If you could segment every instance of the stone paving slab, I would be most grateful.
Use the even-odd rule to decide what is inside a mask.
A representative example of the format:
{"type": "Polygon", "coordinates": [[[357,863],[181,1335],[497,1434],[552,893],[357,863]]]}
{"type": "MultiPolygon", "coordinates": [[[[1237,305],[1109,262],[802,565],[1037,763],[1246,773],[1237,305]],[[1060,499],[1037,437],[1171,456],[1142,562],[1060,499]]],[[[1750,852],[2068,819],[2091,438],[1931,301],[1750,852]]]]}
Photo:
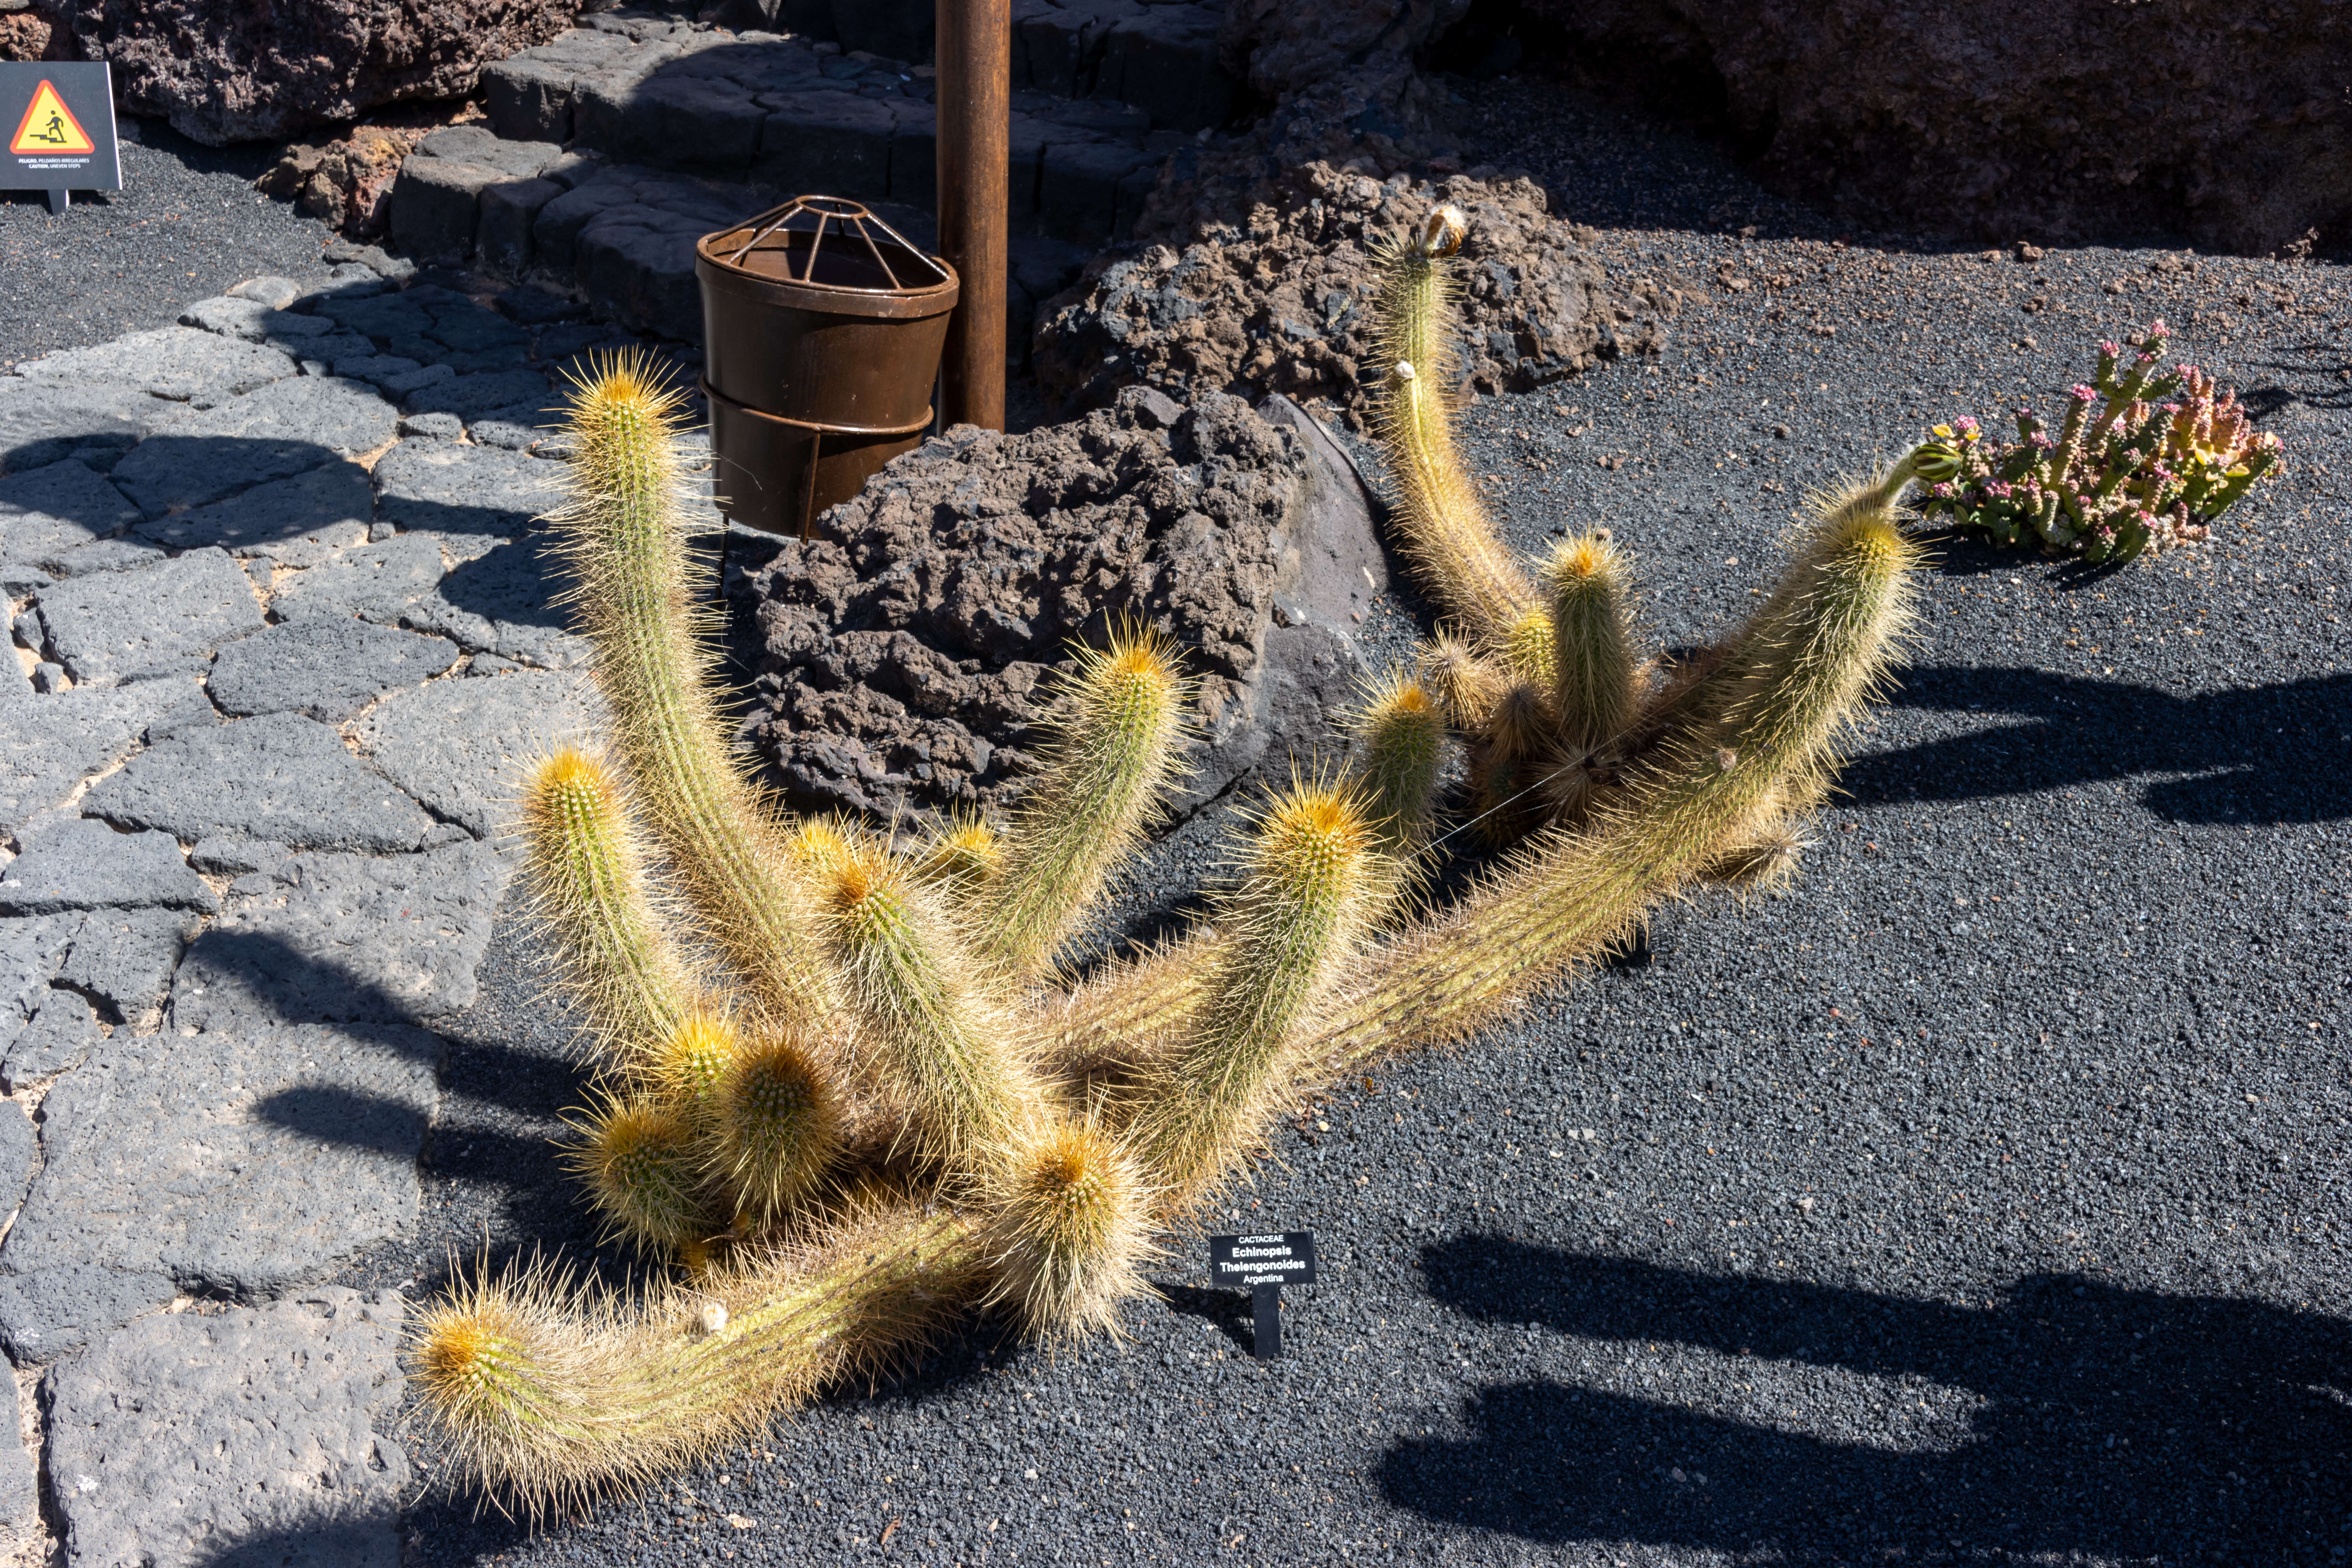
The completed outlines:
{"type": "Polygon", "coordinates": [[[329,460],[296,476],[255,486],[230,499],[142,522],[135,530],[139,536],[179,552],[215,546],[237,557],[263,557],[289,566],[306,567],[333,559],[337,552],[367,542],[373,516],[370,473],[357,462],[329,460]]]}
{"type": "Polygon", "coordinates": [[[293,356],[276,348],[193,329],[168,327],[132,334],[93,347],[60,351],[17,365],[13,374],[26,380],[84,388],[103,384],[205,408],[296,374],[299,367],[293,356]]]}
{"type": "Polygon", "coordinates": [[[67,914],[0,921],[0,1047],[5,1047],[37,1011],[47,995],[50,981],[65,959],[84,916],[67,914]]]}
{"type": "Polygon", "coordinates": [[[219,897],[185,862],[171,834],[156,832],[118,833],[102,821],[66,816],[18,830],[19,857],[0,874],[0,915],[45,915],[101,908],[172,908],[213,912],[220,908],[219,897]]]}
{"type": "Polygon", "coordinates": [[[152,1026],[167,998],[177,963],[201,927],[199,916],[185,910],[110,908],[87,913],[76,930],[70,952],[55,974],[55,984],[89,997],[110,1024],[152,1026]]]}
{"type": "Polygon", "coordinates": [[[265,482],[308,471],[333,459],[371,452],[394,439],[397,416],[368,385],[332,377],[303,377],[292,382],[278,382],[202,412],[193,413],[142,443],[116,466],[110,478],[153,520],[176,508],[197,506],[265,482]]]}
{"type": "MultiPolygon", "coordinates": [[[[404,440],[378,460],[373,472],[378,516],[405,530],[437,535],[454,560],[471,559],[499,541],[520,537],[541,516],[562,502],[561,466],[516,452],[425,438],[404,440]]],[[[546,401],[546,378],[537,377],[542,404],[546,401]]]]}
{"type": "Polygon", "coordinates": [[[436,682],[399,693],[378,705],[356,728],[356,738],[381,770],[437,814],[484,838],[513,829],[515,808],[527,769],[562,743],[589,743],[606,730],[601,706],[583,675],[575,673],[516,673],[494,679],[436,682]]]}
{"type": "Polygon", "coordinates": [[[127,1271],[89,1264],[75,1264],[30,1274],[0,1276],[0,1350],[18,1367],[40,1366],[81,1349],[93,1334],[100,1334],[172,1304],[179,1289],[167,1277],[157,1273],[127,1271]]]}
{"type": "Polygon", "coordinates": [[[474,1000],[476,970],[488,940],[492,917],[515,867],[510,854],[468,841],[421,854],[379,858],[343,854],[299,854],[244,894],[233,891],[223,912],[193,945],[173,984],[172,1026],[219,1031],[266,1019],[356,1021],[433,1018],[460,1010],[474,1000]]]}
{"type": "Polygon", "coordinates": [[[271,607],[282,619],[292,620],[315,616],[361,616],[375,621],[397,622],[409,605],[434,588],[443,577],[444,564],[440,543],[432,537],[403,534],[362,548],[352,549],[277,584],[271,607]]]}
{"type": "Polygon", "coordinates": [[[295,713],[272,713],[228,723],[182,731],[157,743],[90,789],[82,809],[123,827],[159,827],[187,842],[222,832],[276,840],[298,847],[386,852],[414,850],[433,825],[421,808],[350,752],[334,729],[295,713]]]}
{"type": "Polygon", "coordinates": [[[115,689],[76,689],[51,695],[33,695],[27,688],[20,700],[0,700],[0,831],[12,832],[28,817],[60,805],[81,782],[128,756],[151,724],[179,707],[205,700],[193,679],[176,678],[139,682],[115,689]]]}
{"type": "Polygon", "coordinates": [[[415,1162],[437,1100],[438,1038],[398,1023],[353,1026],[253,1024],[237,1029],[114,1036],[57,1083],[42,1104],[45,1165],[0,1251],[0,1273],[26,1275],[80,1265],[166,1277],[186,1291],[258,1300],[300,1287],[337,1261],[413,1225],[418,1192],[415,1162]]]}
{"type": "Polygon", "coordinates": [[[136,388],[107,384],[76,385],[0,375],[0,472],[13,474],[75,458],[100,470],[110,468],[137,440],[187,413],[186,405],[151,395],[136,388]]]}
{"type": "Polygon", "coordinates": [[[449,572],[430,593],[421,595],[400,613],[403,624],[447,637],[472,652],[487,652],[546,668],[569,668],[586,664],[591,647],[585,639],[565,630],[562,613],[550,605],[562,581],[533,539],[503,543],[449,572]]]}
{"type": "Polygon", "coordinates": [[[223,647],[207,684],[216,704],[236,716],[293,711],[329,724],[340,723],[384,694],[411,687],[447,671],[460,657],[460,649],[450,641],[348,618],[319,617],[284,623],[223,647]]]}
{"type": "Polygon", "coordinates": [[[131,679],[199,669],[223,642],[260,630],[266,623],[249,577],[225,552],[205,548],[158,563],[136,574],[96,574],[41,590],[36,601],[48,651],[71,674],[77,685],[110,686],[131,679]]]}
{"type": "Polygon", "coordinates": [[[89,1002],[77,993],[52,988],[45,993],[32,1019],[16,1033],[0,1059],[0,1086],[11,1093],[79,1066],[106,1038],[89,1002]]]}
{"type": "Polygon", "coordinates": [[[45,563],[76,547],[115,534],[141,521],[141,514],[109,480],[80,461],[69,459],[0,479],[0,555],[13,561],[45,563]]]}
{"type": "Polygon", "coordinates": [[[412,1476],[404,1450],[388,1435],[404,1389],[397,1358],[403,1308],[398,1297],[323,1288],[261,1309],[152,1317],[52,1375],[48,1466],[72,1568],[399,1568],[398,1505],[412,1476]]]}

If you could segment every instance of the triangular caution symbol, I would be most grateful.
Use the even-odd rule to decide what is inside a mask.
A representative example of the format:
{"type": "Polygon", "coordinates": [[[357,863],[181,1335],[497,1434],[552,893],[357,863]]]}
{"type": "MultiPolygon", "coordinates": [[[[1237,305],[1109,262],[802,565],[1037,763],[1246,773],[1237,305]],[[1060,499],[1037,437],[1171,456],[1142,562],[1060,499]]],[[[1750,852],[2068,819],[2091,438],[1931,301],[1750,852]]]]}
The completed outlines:
{"type": "Polygon", "coordinates": [[[42,79],[8,147],[13,155],[28,155],[93,153],[95,146],[64,102],[49,80],[42,79]]]}

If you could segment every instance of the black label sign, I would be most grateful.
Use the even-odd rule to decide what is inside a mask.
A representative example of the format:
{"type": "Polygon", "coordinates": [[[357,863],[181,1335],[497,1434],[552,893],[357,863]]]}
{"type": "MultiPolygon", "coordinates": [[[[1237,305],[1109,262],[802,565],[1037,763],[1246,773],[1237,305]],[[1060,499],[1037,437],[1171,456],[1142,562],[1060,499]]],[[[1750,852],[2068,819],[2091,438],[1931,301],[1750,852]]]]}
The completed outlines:
{"type": "Polygon", "coordinates": [[[114,190],[122,187],[109,68],[105,62],[0,62],[0,189],[114,190]]]}
{"type": "Polygon", "coordinates": [[[1213,1236],[1209,1238],[1212,1284],[1226,1288],[1253,1288],[1270,1285],[1303,1285],[1316,1281],[1316,1252],[1313,1233],[1303,1232],[1244,1236],[1213,1236]]]}

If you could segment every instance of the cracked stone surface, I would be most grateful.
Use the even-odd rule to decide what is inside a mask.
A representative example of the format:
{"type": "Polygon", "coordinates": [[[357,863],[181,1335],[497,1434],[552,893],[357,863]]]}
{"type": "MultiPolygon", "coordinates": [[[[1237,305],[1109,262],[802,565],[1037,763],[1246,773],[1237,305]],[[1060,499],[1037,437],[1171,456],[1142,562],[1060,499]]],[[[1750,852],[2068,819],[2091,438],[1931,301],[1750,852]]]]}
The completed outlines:
{"type": "Polygon", "coordinates": [[[237,557],[265,557],[289,566],[309,566],[331,558],[335,552],[367,542],[372,517],[372,489],[367,470],[353,461],[329,461],[297,476],[255,486],[229,500],[171,514],[142,524],[134,531],[142,537],[179,551],[215,545],[237,557]]]}
{"type": "Polygon", "coordinates": [[[581,674],[518,672],[495,679],[437,682],[398,693],[378,705],[357,728],[356,737],[382,771],[436,813],[484,838],[510,829],[525,769],[560,743],[586,742],[603,731],[602,707],[581,674]]]}
{"type": "Polygon", "coordinates": [[[165,1568],[268,1562],[275,1568],[398,1568],[398,1506],[412,1474],[405,1453],[388,1433],[404,1388],[397,1357],[403,1307],[397,1296],[322,1288],[261,1308],[150,1317],[53,1373],[49,1462],[71,1563],[165,1568]]]}
{"type": "Polygon", "coordinates": [[[141,514],[110,482],[82,461],[68,459],[0,479],[0,556],[13,562],[45,563],[77,547],[110,535],[141,521],[141,514]]]}
{"type": "Polygon", "coordinates": [[[195,550],[138,570],[76,578],[41,592],[37,604],[50,649],[79,685],[109,686],[131,679],[196,668],[225,641],[260,629],[266,624],[249,577],[226,553],[217,550],[195,550]]]}
{"type": "Polygon", "coordinates": [[[122,770],[102,780],[84,797],[82,809],[121,826],[163,828],[184,842],[224,832],[308,847],[394,852],[415,849],[433,823],[422,809],[348,751],[334,729],[295,713],[271,713],[228,723],[181,731],[132,759],[122,770]]]}
{"type": "Polygon", "coordinates": [[[423,854],[388,857],[324,854],[296,856],[267,877],[267,886],[230,897],[223,912],[193,945],[174,983],[171,1018],[176,1027],[230,1028],[253,1019],[369,1020],[430,1018],[463,1009],[475,996],[475,970],[488,942],[492,916],[514,868],[511,857],[488,846],[462,842],[423,854]]]}
{"type": "Polygon", "coordinates": [[[45,993],[31,1020],[17,1030],[0,1060],[0,1082],[9,1093],[79,1066],[105,1037],[89,1002],[76,992],[53,988],[45,993]]]}
{"type": "Polygon", "coordinates": [[[192,678],[141,681],[115,689],[84,689],[37,696],[26,689],[19,700],[0,700],[0,830],[12,832],[27,817],[62,804],[81,781],[107,769],[129,754],[153,722],[192,705],[210,706],[192,678]]]}
{"type": "Polygon", "coordinates": [[[172,978],[183,954],[201,927],[201,920],[189,910],[163,909],[127,910],[109,909],[87,913],[75,931],[70,953],[55,975],[56,983],[91,998],[110,1023],[123,1025],[151,1020],[167,1000],[172,978]]]}
{"type": "Polygon", "coordinates": [[[333,459],[368,453],[394,439],[397,414],[363,383],[307,376],[295,381],[277,382],[210,409],[191,414],[143,442],[114,468],[111,479],[153,520],[176,507],[194,507],[268,481],[299,474],[333,459]]]}
{"type": "Polygon", "coordinates": [[[286,621],[314,616],[359,616],[374,620],[396,622],[417,599],[431,592],[444,575],[440,547],[431,536],[404,534],[348,552],[277,584],[271,606],[286,621]]]}
{"type": "Polygon", "coordinates": [[[0,874],[0,914],[43,915],[90,909],[163,907],[214,912],[220,907],[219,897],[186,863],[173,835],[158,831],[118,833],[102,821],[66,817],[21,830],[19,857],[0,874]]]}
{"type": "Polygon", "coordinates": [[[23,1275],[0,1275],[0,1348],[17,1367],[41,1365],[81,1349],[90,1338],[171,1304],[178,1287],[159,1273],[129,1271],[89,1264],[74,1264],[23,1275]]]}
{"type": "Polygon", "coordinates": [[[168,1278],[188,1291],[260,1300],[301,1286],[341,1259],[413,1224],[417,1200],[416,1155],[437,1099],[438,1038],[420,1028],[383,1022],[356,1026],[251,1023],[236,1029],[113,1036],[52,1089],[43,1105],[44,1166],[0,1253],[0,1273],[24,1275],[83,1264],[168,1278]]]}
{"type": "Polygon", "coordinates": [[[347,618],[320,617],[285,623],[225,647],[215,660],[208,685],[215,702],[230,714],[249,715],[283,711],[298,712],[327,723],[339,723],[384,694],[416,685],[447,670],[460,656],[458,647],[447,640],[347,618]]]}
{"type": "Polygon", "coordinates": [[[79,389],[103,383],[164,399],[208,406],[294,375],[299,368],[292,356],[275,348],[190,329],[170,327],[135,333],[95,346],[57,352],[16,366],[14,374],[30,381],[69,384],[79,389]]]}
{"type": "Polygon", "coordinates": [[[437,534],[451,555],[461,561],[475,558],[500,542],[523,535],[536,517],[553,509],[561,500],[562,466],[520,453],[426,437],[402,441],[378,461],[373,474],[379,516],[408,531],[437,534]]]}
{"type": "Polygon", "coordinates": [[[84,916],[55,915],[0,921],[0,1047],[12,1041],[46,999],[50,980],[65,958],[84,916]]]}

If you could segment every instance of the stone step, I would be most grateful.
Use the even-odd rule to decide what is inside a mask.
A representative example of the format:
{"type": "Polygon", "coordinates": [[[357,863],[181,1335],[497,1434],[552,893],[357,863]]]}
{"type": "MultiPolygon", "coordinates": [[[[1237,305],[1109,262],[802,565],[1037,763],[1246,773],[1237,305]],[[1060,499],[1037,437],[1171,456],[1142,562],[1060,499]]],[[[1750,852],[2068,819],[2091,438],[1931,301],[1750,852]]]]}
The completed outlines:
{"type": "MultiPolygon", "coordinates": [[[[929,68],[868,55],[845,56],[835,45],[798,37],[706,30],[646,35],[584,27],[494,66],[484,74],[490,128],[506,141],[557,143],[637,165],[758,184],[789,194],[812,192],[931,206],[936,167],[935,114],[929,68]]],[[[1151,72],[1140,64],[1133,71],[1146,104],[1097,89],[1150,53],[1142,41],[1087,74],[1068,60],[1045,75],[1048,86],[1016,88],[1012,110],[1012,207],[1015,228],[1093,244],[1130,231],[1162,160],[1201,127],[1181,100],[1196,91],[1143,92],[1151,72]]],[[[1194,5],[1154,8],[1155,12],[1196,12],[1194,5]]]]}
{"type": "MultiPolygon", "coordinates": [[[[1130,104],[1145,111],[1154,128],[1192,132],[1225,123],[1244,103],[1244,90],[1219,61],[1217,37],[1224,0],[1014,0],[1011,85],[1067,99],[1091,99],[1130,104]]],[[[785,34],[807,44],[837,46],[849,64],[868,64],[866,85],[882,85],[892,65],[911,80],[924,79],[910,68],[932,63],[935,0],[724,0],[698,23],[608,13],[582,18],[579,32],[515,58],[546,63],[559,78],[566,68],[590,62],[593,75],[616,58],[577,40],[583,32],[684,53],[715,33],[785,34]]],[[[837,66],[833,79],[857,82],[858,75],[837,66]]],[[[517,75],[542,74],[528,64],[517,75]]]]}
{"type": "MultiPolygon", "coordinates": [[[[693,269],[695,242],[782,200],[775,186],[710,179],[564,149],[551,141],[508,141],[476,124],[436,131],[404,162],[391,201],[394,244],[422,261],[475,266],[586,300],[607,321],[689,342],[702,340],[699,291],[693,269]]],[[[1013,237],[1007,296],[1011,353],[1024,364],[1035,308],[1075,279],[1095,247],[1032,231],[1013,237]]],[[[882,202],[877,213],[919,246],[936,247],[936,225],[926,208],[882,202]]]]}

